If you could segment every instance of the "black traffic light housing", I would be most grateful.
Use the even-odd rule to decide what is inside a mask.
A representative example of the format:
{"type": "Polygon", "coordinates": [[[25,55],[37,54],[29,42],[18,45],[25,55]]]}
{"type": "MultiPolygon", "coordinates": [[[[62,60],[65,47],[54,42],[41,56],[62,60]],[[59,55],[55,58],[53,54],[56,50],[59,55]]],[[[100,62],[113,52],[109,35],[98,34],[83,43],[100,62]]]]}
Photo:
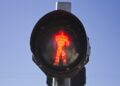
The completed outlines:
{"type": "MultiPolygon", "coordinates": [[[[78,73],[85,65],[88,62],[89,58],[89,45],[87,36],[83,25],[79,19],[74,15],[68,12],[61,10],[55,10],[57,11],[53,11],[47,14],[40,19],[35,26],[32,32],[30,42],[31,50],[33,54],[33,61],[37,64],[38,68],[39,66],[45,74],[52,77],[71,77],[78,73]],[[58,66],[54,65],[51,59],[50,60],[50,55],[53,56],[54,52],[54,50],[52,50],[54,46],[53,39],[54,34],[59,33],[59,31],[63,31],[68,34],[71,39],[71,46],[72,50],[73,48],[75,49],[75,53],[77,53],[77,58],[70,63],[66,65],[58,66]],[[51,54],[48,54],[49,53],[51,54]]],[[[72,57],[72,58],[73,59],[75,56],[72,57]]],[[[54,59],[54,57],[51,58],[54,59]]],[[[69,52],[68,54],[70,54],[69,52]]]]}

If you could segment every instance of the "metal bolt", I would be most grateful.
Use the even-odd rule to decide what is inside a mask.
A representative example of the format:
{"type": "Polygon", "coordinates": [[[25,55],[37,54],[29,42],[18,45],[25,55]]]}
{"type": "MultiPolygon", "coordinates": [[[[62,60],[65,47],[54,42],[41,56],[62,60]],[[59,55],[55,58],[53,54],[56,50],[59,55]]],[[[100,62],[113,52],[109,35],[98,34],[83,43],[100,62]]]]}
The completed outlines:
{"type": "Polygon", "coordinates": [[[82,66],[78,66],[78,69],[82,68],[80,67],[82,66]]]}
{"type": "Polygon", "coordinates": [[[41,63],[39,66],[40,67],[42,67],[41,63]]]}
{"type": "Polygon", "coordinates": [[[66,70],[70,70],[70,68],[66,68],[66,70]]]}

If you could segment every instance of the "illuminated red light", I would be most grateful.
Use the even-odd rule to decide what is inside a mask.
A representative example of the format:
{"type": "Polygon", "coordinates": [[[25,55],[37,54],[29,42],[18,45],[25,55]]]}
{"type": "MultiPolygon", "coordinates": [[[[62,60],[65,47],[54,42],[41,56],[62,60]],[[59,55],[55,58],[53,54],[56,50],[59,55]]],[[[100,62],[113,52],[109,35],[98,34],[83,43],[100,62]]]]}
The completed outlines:
{"type": "Polygon", "coordinates": [[[66,59],[67,61],[66,55],[65,48],[70,46],[70,37],[67,35],[69,34],[67,34],[63,31],[59,31],[58,33],[54,35],[54,39],[56,46],[56,50],[54,60],[54,65],[59,65],[59,64],[61,60],[63,64],[66,64],[66,59]]]}

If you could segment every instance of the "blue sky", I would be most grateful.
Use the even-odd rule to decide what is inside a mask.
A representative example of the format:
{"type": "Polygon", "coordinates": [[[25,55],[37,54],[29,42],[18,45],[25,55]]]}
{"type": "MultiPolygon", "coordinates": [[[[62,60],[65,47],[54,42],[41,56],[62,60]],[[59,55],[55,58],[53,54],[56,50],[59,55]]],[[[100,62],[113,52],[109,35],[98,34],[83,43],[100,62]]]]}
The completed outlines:
{"type": "MultiPolygon", "coordinates": [[[[46,83],[46,77],[44,74],[32,61],[31,53],[29,43],[30,39],[30,35],[35,24],[43,15],[55,9],[55,3],[57,0],[0,0],[0,86],[47,86],[46,83]]],[[[120,45],[119,47],[120,41],[120,1],[118,0],[58,0],[60,1],[71,1],[72,3],[72,13],[76,15],[82,22],[90,39],[91,49],[91,54],[89,63],[86,65],[87,71],[87,81],[86,86],[118,86],[120,83],[120,66],[119,68],[120,62],[120,45]]]]}

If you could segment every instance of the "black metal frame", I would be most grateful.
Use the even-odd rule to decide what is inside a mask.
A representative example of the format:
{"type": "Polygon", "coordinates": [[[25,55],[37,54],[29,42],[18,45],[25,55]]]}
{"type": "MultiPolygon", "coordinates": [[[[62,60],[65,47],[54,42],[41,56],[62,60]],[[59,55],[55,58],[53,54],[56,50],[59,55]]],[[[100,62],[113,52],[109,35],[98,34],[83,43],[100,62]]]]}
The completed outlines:
{"type": "MultiPolygon", "coordinates": [[[[44,74],[54,77],[71,77],[78,73],[84,66],[88,61],[87,52],[87,44],[88,44],[86,33],[82,23],[80,21],[76,16],[68,12],[61,10],[57,10],[52,12],[51,12],[41,18],[37,23],[34,28],[32,32],[30,43],[31,47],[31,50],[33,54],[33,60],[38,66],[39,67],[46,73],[44,74]],[[77,62],[74,62],[72,67],[65,68],[65,70],[62,70],[62,71],[54,67],[50,67],[49,65],[46,65],[45,60],[44,62],[43,57],[40,52],[37,51],[39,51],[38,44],[36,47],[37,40],[39,36],[40,38],[40,36],[45,33],[43,33],[46,28],[44,27],[49,23],[58,19],[62,19],[60,18],[67,20],[69,20],[67,21],[71,23],[70,24],[78,28],[75,28],[77,29],[71,28],[75,31],[75,35],[77,32],[78,39],[76,39],[76,41],[79,40],[83,41],[82,46],[82,51],[80,55],[82,55],[75,61],[77,62]],[[81,35],[82,37],[83,40],[81,40],[81,35]],[[69,68],[69,70],[67,69],[69,68]]],[[[44,40],[43,39],[42,37],[40,41],[44,40]]],[[[78,43],[80,43],[79,41],[78,43]]]]}
{"type": "MultiPolygon", "coordinates": [[[[84,67],[81,71],[77,72],[79,73],[77,74],[73,77],[71,79],[71,86],[85,86],[86,82],[86,68],[84,67]]],[[[52,81],[53,77],[47,76],[47,78],[46,82],[48,86],[52,86],[52,81]]]]}

